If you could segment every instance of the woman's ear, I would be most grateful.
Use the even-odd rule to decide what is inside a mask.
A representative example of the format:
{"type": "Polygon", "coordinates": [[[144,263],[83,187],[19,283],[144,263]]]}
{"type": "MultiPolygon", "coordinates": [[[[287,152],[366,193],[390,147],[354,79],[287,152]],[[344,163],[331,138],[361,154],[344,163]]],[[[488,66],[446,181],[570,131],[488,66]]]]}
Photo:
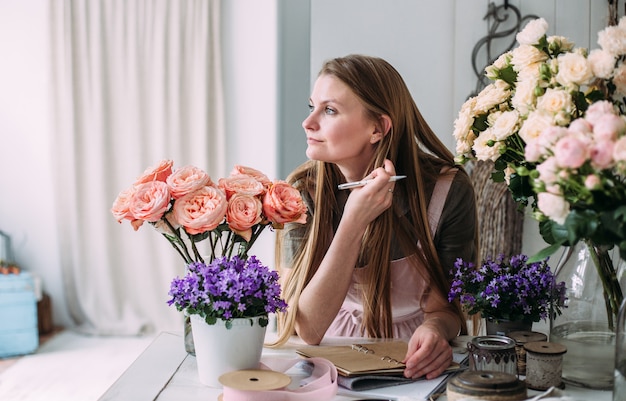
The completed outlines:
{"type": "Polygon", "coordinates": [[[370,143],[374,144],[381,140],[385,136],[391,132],[392,126],[391,118],[387,115],[381,115],[376,125],[376,129],[374,133],[371,138],[370,143]]]}

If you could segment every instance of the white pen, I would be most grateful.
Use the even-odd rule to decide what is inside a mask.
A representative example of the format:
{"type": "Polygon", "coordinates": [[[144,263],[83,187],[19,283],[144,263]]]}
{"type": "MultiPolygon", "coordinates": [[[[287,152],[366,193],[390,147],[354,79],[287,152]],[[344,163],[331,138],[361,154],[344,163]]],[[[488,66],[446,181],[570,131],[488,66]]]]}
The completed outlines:
{"type": "MultiPolygon", "coordinates": [[[[358,181],[345,183],[343,184],[338,185],[338,189],[340,190],[347,189],[364,186],[365,185],[371,181],[372,181],[372,179],[368,179],[366,180],[358,181]]],[[[395,176],[391,176],[389,182],[394,182],[407,177],[404,175],[397,175],[395,176]]]]}

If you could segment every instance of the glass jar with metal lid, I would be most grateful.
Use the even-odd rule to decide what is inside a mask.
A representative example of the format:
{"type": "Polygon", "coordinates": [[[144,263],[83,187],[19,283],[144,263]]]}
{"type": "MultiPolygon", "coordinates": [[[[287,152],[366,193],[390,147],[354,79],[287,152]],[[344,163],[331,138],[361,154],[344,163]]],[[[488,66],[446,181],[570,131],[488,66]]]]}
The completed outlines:
{"type": "Polygon", "coordinates": [[[475,338],[467,344],[469,354],[470,370],[475,371],[484,371],[501,372],[515,375],[517,378],[517,356],[515,347],[517,343],[513,339],[505,336],[491,335],[486,336],[479,336],[475,338]]]}

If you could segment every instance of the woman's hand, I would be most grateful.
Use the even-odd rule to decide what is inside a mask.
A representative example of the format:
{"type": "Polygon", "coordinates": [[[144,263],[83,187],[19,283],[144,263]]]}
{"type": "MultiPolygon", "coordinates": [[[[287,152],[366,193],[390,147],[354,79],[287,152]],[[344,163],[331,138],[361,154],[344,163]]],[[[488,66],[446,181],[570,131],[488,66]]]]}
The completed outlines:
{"type": "Polygon", "coordinates": [[[385,160],[383,167],[375,168],[365,179],[369,179],[372,181],[361,187],[352,189],[351,193],[346,203],[343,214],[344,218],[348,217],[365,225],[367,225],[392,205],[393,196],[394,182],[389,182],[391,176],[395,175],[395,168],[393,164],[390,160],[385,160]]]}
{"type": "Polygon", "coordinates": [[[403,362],[406,366],[404,373],[405,377],[417,379],[424,376],[428,379],[434,378],[440,375],[449,367],[453,360],[453,353],[448,341],[436,327],[426,322],[416,329],[409,342],[407,353],[403,362]]]}

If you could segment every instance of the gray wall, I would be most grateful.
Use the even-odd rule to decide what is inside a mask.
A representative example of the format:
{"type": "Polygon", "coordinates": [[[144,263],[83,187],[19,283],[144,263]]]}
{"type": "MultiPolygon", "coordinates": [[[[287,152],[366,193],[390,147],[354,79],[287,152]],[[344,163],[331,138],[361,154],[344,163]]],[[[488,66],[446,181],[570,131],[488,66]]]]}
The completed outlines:
{"type": "Polygon", "coordinates": [[[311,17],[311,0],[279,0],[278,17],[278,74],[279,80],[278,95],[280,99],[277,118],[278,122],[279,136],[277,145],[279,157],[278,165],[279,177],[284,178],[296,167],[305,160],[306,143],[301,123],[308,114],[308,101],[310,84],[309,75],[312,24],[311,17]]]}

